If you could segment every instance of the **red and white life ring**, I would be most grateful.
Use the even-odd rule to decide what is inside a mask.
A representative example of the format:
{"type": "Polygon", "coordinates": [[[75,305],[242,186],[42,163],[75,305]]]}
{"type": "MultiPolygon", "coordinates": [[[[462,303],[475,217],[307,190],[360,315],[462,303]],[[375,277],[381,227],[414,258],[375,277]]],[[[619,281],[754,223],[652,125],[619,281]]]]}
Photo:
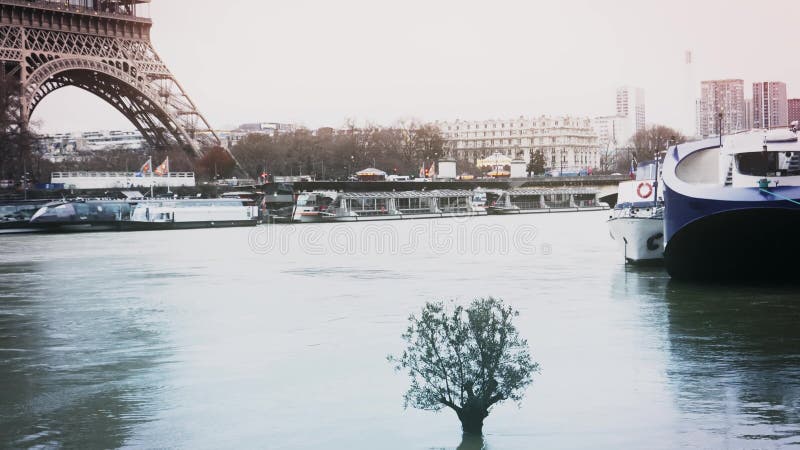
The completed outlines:
{"type": "Polygon", "coordinates": [[[638,185],[637,190],[637,194],[640,198],[645,199],[649,198],[653,192],[653,186],[648,182],[643,182],[638,185]]]}

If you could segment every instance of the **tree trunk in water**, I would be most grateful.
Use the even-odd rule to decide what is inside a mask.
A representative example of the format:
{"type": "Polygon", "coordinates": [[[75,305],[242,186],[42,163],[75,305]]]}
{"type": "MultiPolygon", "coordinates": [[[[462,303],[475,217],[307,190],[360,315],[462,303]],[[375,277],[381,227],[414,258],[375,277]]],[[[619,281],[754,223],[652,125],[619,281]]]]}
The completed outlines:
{"type": "Polygon", "coordinates": [[[471,435],[480,436],[482,435],[483,421],[488,415],[488,411],[484,410],[467,410],[465,409],[458,413],[458,416],[461,422],[463,433],[471,435]]]}

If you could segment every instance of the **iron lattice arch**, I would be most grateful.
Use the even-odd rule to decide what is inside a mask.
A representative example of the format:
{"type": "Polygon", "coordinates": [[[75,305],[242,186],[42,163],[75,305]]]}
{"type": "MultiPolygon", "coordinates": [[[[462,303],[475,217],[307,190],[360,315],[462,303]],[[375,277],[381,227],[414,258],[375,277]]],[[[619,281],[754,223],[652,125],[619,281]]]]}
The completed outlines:
{"type": "Polygon", "coordinates": [[[19,79],[22,88],[21,99],[23,120],[29,120],[36,108],[47,95],[63,87],[73,86],[92,93],[110,104],[127,118],[142,134],[149,144],[155,147],[165,147],[177,144],[186,147],[198,155],[204,146],[220,144],[219,138],[153,48],[149,38],[151,20],[127,15],[101,14],[75,7],[54,8],[51,2],[0,1],[0,55],[5,73],[19,79]]]}

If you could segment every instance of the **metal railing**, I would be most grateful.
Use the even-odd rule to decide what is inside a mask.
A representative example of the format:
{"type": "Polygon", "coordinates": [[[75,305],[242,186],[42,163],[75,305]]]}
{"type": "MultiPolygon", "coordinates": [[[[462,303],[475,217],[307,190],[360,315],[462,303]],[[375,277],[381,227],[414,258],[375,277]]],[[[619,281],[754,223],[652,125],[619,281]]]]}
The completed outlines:
{"type": "Polygon", "coordinates": [[[135,21],[143,23],[152,23],[151,19],[143,15],[137,15],[137,11],[136,2],[131,2],[132,9],[130,12],[120,11],[113,11],[98,9],[99,5],[96,1],[68,2],[64,0],[0,0],[0,4],[4,4],[25,7],[30,7],[55,12],[70,12],[91,15],[104,18],[117,19],[123,18],[127,20],[135,21]],[[94,5],[98,5],[97,9],[94,5]]]}
{"type": "MultiPolygon", "coordinates": [[[[145,174],[134,172],[55,172],[51,174],[51,179],[84,178],[134,178],[151,177],[151,174],[145,174]]],[[[161,175],[153,174],[152,178],[195,178],[195,172],[172,172],[167,174],[161,175]]]]}

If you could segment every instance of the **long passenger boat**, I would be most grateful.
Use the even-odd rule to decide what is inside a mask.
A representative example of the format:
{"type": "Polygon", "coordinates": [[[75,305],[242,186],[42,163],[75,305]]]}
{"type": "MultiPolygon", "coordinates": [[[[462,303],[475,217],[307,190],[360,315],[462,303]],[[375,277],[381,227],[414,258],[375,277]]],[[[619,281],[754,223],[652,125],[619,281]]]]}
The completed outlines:
{"type": "Polygon", "coordinates": [[[799,268],[800,241],[796,237],[800,224],[800,145],[796,131],[786,130],[751,132],[673,146],[667,153],[663,174],[665,186],[665,233],[666,239],[665,266],[674,279],[753,279],[774,278],[784,281],[795,281],[799,268]]]}
{"type": "Polygon", "coordinates": [[[466,190],[432,190],[430,191],[381,192],[353,192],[333,194],[331,201],[320,202],[314,211],[307,212],[302,217],[304,222],[341,222],[414,219],[477,216],[486,215],[486,212],[473,207],[473,192],[466,190]]]}
{"type": "Polygon", "coordinates": [[[258,222],[258,208],[251,200],[231,198],[229,199],[178,199],[128,200],[81,200],[53,202],[40,209],[30,220],[30,226],[43,231],[60,232],[128,231],[255,226],[258,222]]]}
{"type": "Polygon", "coordinates": [[[598,196],[599,190],[591,188],[516,188],[504,192],[499,199],[487,208],[489,214],[520,214],[581,211],[593,211],[609,209],[608,205],[599,201],[598,196]]]}
{"type": "Polygon", "coordinates": [[[30,201],[13,201],[0,204],[0,234],[26,233],[38,231],[30,225],[30,220],[37,211],[43,206],[49,202],[49,200],[32,200],[30,201]]]}

